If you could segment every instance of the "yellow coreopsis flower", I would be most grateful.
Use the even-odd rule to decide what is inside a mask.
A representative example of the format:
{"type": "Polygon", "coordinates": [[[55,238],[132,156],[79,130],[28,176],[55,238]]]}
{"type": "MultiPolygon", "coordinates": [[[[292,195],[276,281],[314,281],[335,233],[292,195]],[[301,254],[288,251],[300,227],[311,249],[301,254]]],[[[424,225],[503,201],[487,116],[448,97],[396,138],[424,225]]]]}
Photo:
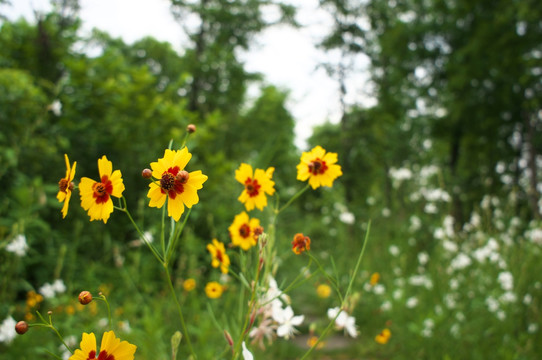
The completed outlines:
{"type": "Polygon", "coordinates": [[[116,337],[113,331],[110,331],[103,334],[99,353],[97,350],[96,339],[94,333],[83,333],[82,340],[80,344],[80,349],[77,349],[69,359],[70,360],[117,360],[133,360],[135,352],[137,348],[135,345],[131,344],[126,341],[122,341],[116,337]]]}
{"type": "Polygon", "coordinates": [[[227,274],[230,263],[229,257],[226,253],[224,245],[222,242],[217,241],[217,239],[213,239],[211,244],[207,244],[207,249],[212,256],[212,265],[215,269],[220,266],[221,273],[227,274]]]}
{"type": "Polygon", "coordinates": [[[391,336],[391,331],[387,328],[385,328],[382,332],[375,337],[375,341],[381,344],[386,344],[389,340],[391,336]]]}
{"type": "Polygon", "coordinates": [[[251,220],[246,212],[243,212],[237,215],[236,215],[232,224],[228,229],[230,236],[232,242],[234,246],[239,246],[246,251],[257,244],[258,235],[255,234],[255,230],[260,229],[260,223],[259,219],[253,218],[251,220]]]}
{"type": "Polygon", "coordinates": [[[209,178],[199,170],[188,173],[184,169],[192,156],[188,151],[186,147],[180,150],[175,150],[165,149],[164,157],[155,162],[151,163],[152,173],[152,177],[159,179],[150,183],[147,197],[150,198],[149,206],[161,208],[168,199],[168,216],[172,217],[175,221],[179,220],[184,211],[185,206],[190,208],[199,202],[197,191],[203,187],[203,183],[209,178]]]}
{"type": "Polygon", "coordinates": [[[215,299],[221,297],[222,294],[224,290],[222,285],[215,281],[213,281],[206,284],[205,291],[206,294],[208,298],[215,299]]]}
{"type": "Polygon", "coordinates": [[[239,168],[235,172],[235,179],[246,187],[238,198],[239,201],[245,205],[247,211],[250,211],[256,207],[261,211],[267,204],[267,195],[273,195],[275,191],[274,187],[275,183],[272,179],[274,168],[270,167],[265,171],[262,169],[253,170],[252,166],[242,163],[239,168]]]}
{"type": "Polygon", "coordinates": [[[69,203],[74,186],[72,182],[75,176],[76,166],[77,162],[74,162],[72,167],[70,165],[69,159],[66,153],[64,156],[66,165],[66,174],[64,178],[60,179],[59,184],[59,190],[57,194],[57,198],[60,202],[64,202],[61,212],[64,219],[66,217],[68,210],[69,203]]]}
{"type": "Polygon", "coordinates": [[[87,211],[91,221],[96,220],[103,220],[105,224],[113,211],[113,203],[111,196],[119,198],[122,197],[122,193],[125,189],[123,182],[122,175],[120,170],[112,171],[112,163],[105,155],[98,161],[98,165],[100,177],[100,183],[89,178],[83,177],[79,185],[81,201],[81,206],[87,211]]]}
{"type": "Polygon", "coordinates": [[[316,290],[317,296],[323,299],[328,298],[331,294],[331,288],[329,285],[325,284],[321,284],[317,286],[316,290]]]}
{"type": "Polygon", "coordinates": [[[189,292],[195,289],[196,285],[196,283],[195,279],[191,278],[187,278],[189,279],[184,280],[182,284],[184,290],[188,292],[189,292]]]}
{"type": "Polygon", "coordinates": [[[301,157],[300,162],[297,166],[297,179],[301,181],[305,181],[308,179],[311,187],[315,189],[321,186],[331,187],[335,179],[342,175],[342,171],[340,165],[336,164],[338,157],[336,153],[327,153],[321,146],[317,146],[309,152],[303,152],[301,157]]]}

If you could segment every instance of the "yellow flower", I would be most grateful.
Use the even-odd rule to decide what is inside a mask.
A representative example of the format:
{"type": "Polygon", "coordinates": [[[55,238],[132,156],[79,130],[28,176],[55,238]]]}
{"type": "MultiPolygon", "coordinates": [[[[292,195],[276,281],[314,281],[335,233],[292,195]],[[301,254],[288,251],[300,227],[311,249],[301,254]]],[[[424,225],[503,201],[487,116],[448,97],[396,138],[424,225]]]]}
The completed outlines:
{"type": "Polygon", "coordinates": [[[255,218],[249,219],[247,212],[243,212],[237,215],[236,215],[232,224],[228,229],[232,242],[234,246],[239,246],[246,251],[257,244],[258,235],[255,234],[255,230],[260,229],[260,221],[255,218]]]}
{"type": "Polygon", "coordinates": [[[209,178],[199,170],[188,173],[184,169],[192,156],[188,151],[186,147],[180,150],[175,150],[165,149],[164,157],[155,162],[151,163],[152,172],[152,176],[159,180],[150,183],[147,197],[150,199],[149,206],[154,207],[161,208],[168,198],[168,216],[172,217],[175,221],[179,220],[184,211],[184,206],[190,208],[199,202],[197,191],[202,188],[203,183],[209,178]]]}
{"type": "Polygon", "coordinates": [[[113,203],[111,196],[119,198],[122,197],[122,193],[125,189],[123,182],[121,171],[119,170],[112,171],[112,162],[108,160],[105,155],[98,161],[98,165],[100,177],[100,183],[89,178],[83,177],[79,185],[81,201],[81,206],[87,211],[91,221],[96,220],[103,220],[105,224],[113,211],[113,203]]]}
{"type": "Polygon", "coordinates": [[[247,211],[250,211],[256,207],[261,211],[267,204],[267,199],[266,194],[270,196],[274,194],[275,190],[274,187],[275,183],[272,179],[274,168],[270,167],[265,171],[262,169],[257,169],[253,172],[252,166],[242,163],[239,168],[235,172],[235,179],[246,187],[238,198],[239,201],[245,205],[247,211]]]}
{"type": "Polygon", "coordinates": [[[311,187],[315,189],[321,186],[331,187],[335,179],[342,175],[341,166],[336,164],[338,158],[336,153],[327,153],[321,146],[317,146],[309,152],[303,152],[301,157],[300,162],[297,166],[297,179],[301,181],[305,181],[308,179],[311,187]]]}
{"type": "Polygon", "coordinates": [[[70,360],[92,360],[96,359],[103,360],[133,360],[135,352],[137,348],[135,345],[131,344],[126,341],[122,341],[116,337],[113,331],[110,331],[103,334],[99,353],[97,350],[95,333],[83,333],[82,340],[80,344],[80,349],[77,349],[69,359],[70,360]]]}
{"type": "Polygon", "coordinates": [[[380,274],[377,272],[376,272],[372,274],[370,278],[370,285],[373,286],[377,284],[378,283],[380,278],[380,274]]]}
{"type": "Polygon", "coordinates": [[[375,341],[379,343],[380,344],[386,344],[391,336],[391,332],[389,329],[385,328],[382,332],[375,337],[375,341]]]}
{"type": "Polygon", "coordinates": [[[215,281],[214,281],[207,283],[205,289],[206,296],[212,299],[220,298],[223,292],[223,288],[222,285],[215,281]]]}
{"type": "Polygon", "coordinates": [[[75,176],[76,166],[77,162],[74,162],[71,168],[67,154],[64,154],[66,166],[66,174],[64,178],[60,179],[59,184],[59,190],[57,194],[57,198],[60,202],[64,202],[61,212],[64,219],[66,217],[68,210],[69,203],[74,186],[72,182],[75,176]]]}
{"type": "Polygon", "coordinates": [[[316,290],[317,296],[324,299],[329,297],[331,293],[331,289],[329,285],[325,284],[319,284],[316,290]]]}
{"type": "Polygon", "coordinates": [[[29,310],[35,307],[44,300],[42,295],[35,292],[35,291],[32,290],[27,293],[26,306],[29,310]]]}
{"type": "Polygon", "coordinates": [[[222,273],[227,274],[229,265],[230,265],[230,261],[229,257],[226,253],[225,248],[223,243],[213,239],[212,244],[208,244],[207,249],[212,256],[212,266],[215,268],[220,267],[222,273]]]}
{"type": "Polygon", "coordinates": [[[311,336],[307,341],[307,346],[312,348],[313,347],[316,345],[316,349],[320,349],[324,347],[325,344],[326,343],[322,341],[318,342],[318,339],[320,339],[316,336],[311,336]]]}
{"type": "Polygon", "coordinates": [[[182,285],[185,291],[189,292],[195,289],[196,285],[196,283],[195,279],[191,278],[184,280],[182,285]]]}

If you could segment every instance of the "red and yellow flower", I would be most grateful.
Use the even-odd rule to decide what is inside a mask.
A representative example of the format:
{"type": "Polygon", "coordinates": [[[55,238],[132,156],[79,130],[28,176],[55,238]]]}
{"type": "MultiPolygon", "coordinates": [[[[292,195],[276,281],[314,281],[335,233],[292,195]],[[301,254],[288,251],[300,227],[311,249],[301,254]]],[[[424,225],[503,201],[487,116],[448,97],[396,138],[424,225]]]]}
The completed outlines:
{"type": "Polygon", "coordinates": [[[272,179],[274,168],[270,166],[267,170],[257,169],[253,171],[253,167],[243,162],[235,172],[235,179],[246,187],[238,198],[238,200],[245,205],[247,211],[250,211],[256,207],[261,211],[267,204],[267,198],[266,194],[270,196],[274,194],[275,190],[274,187],[275,183],[272,179]]]}
{"type": "Polygon", "coordinates": [[[103,334],[99,353],[97,350],[95,333],[83,333],[80,345],[80,349],[77,349],[69,359],[70,360],[133,360],[135,352],[137,348],[135,345],[131,344],[126,341],[122,341],[116,337],[113,331],[110,331],[103,334]]]}
{"type": "Polygon", "coordinates": [[[233,246],[238,246],[246,251],[257,244],[258,236],[255,232],[260,229],[260,223],[259,219],[254,218],[250,218],[246,212],[239,213],[241,214],[236,215],[233,222],[228,229],[233,246]]]}
{"type": "Polygon", "coordinates": [[[59,184],[59,190],[57,194],[57,198],[60,202],[64,202],[61,212],[64,219],[66,216],[68,211],[69,203],[74,186],[73,181],[75,174],[77,162],[74,162],[72,167],[70,164],[67,154],[64,155],[66,167],[66,174],[64,178],[60,179],[59,184]]]}
{"type": "Polygon", "coordinates": [[[113,203],[111,196],[119,198],[122,197],[122,193],[125,189],[123,182],[122,175],[120,170],[112,171],[112,163],[105,155],[98,161],[98,165],[100,177],[100,183],[89,178],[83,177],[79,185],[81,201],[81,206],[87,211],[91,221],[96,220],[103,220],[105,224],[113,211],[113,203]]]}
{"type": "Polygon", "coordinates": [[[305,236],[301,233],[297,233],[294,237],[293,241],[292,242],[292,249],[295,254],[300,254],[305,251],[310,249],[310,245],[311,241],[309,237],[305,236]]]}
{"type": "Polygon", "coordinates": [[[217,239],[213,239],[211,244],[207,244],[207,249],[212,257],[212,267],[217,268],[220,266],[221,273],[227,274],[229,269],[230,261],[229,257],[226,253],[224,245],[222,242],[217,241],[217,239]]]}
{"type": "Polygon", "coordinates": [[[151,163],[152,173],[152,177],[159,180],[150,183],[147,197],[150,199],[149,206],[161,208],[168,199],[168,216],[172,217],[175,221],[179,220],[184,211],[185,206],[190,208],[199,202],[197,191],[203,187],[203,183],[209,178],[198,170],[189,173],[184,169],[192,156],[188,151],[186,147],[180,150],[175,150],[165,149],[164,157],[155,162],[151,163]]]}
{"type": "Polygon", "coordinates": [[[322,147],[317,146],[309,152],[303,152],[301,157],[300,162],[297,166],[297,180],[304,181],[308,179],[311,187],[315,189],[321,186],[331,187],[335,179],[342,175],[342,171],[340,165],[336,164],[338,160],[337,153],[326,152],[322,147]]]}

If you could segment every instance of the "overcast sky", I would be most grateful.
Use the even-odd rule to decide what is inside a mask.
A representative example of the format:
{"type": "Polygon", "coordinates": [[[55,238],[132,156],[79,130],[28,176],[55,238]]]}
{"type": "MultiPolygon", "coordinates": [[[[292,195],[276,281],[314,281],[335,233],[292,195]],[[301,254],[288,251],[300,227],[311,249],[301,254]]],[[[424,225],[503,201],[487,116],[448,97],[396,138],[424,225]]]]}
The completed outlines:
{"type": "MultiPolygon", "coordinates": [[[[248,71],[264,73],[266,82],[291,91],[288,108],[296,120],[296,145],[305,149],[305,141],[311,133],[311,127],[329,120],[336,123],[340,117],[338,86],[318,65],[330,58],[330,54],[325,54],[314,46],[324,36],[331,26],[331,21],[327,13],[318,7],[318,0],[292,1],[299,4],[298,21],[305,26],[301,29],[293,29],[287,26],[277,26],[267,29],[257,37],[250,52],[242,56],[248,71]]],[[[103,30],[115,37],[122,37],[127,43],[131,43],[145,36],[151,36],[157,39],[170,42],[176,50],[181,51],[186,40],[181,28],[174,20],[169,10],[170,0],[80,0],[81,8],[80,15],[83,25],[83,34],[88,34],[93,27],[103,30]]],[[[23,16],[30,20],[34,19],[33,10],[44,11],[50,8],[48,0],[12,0],[12,6],[2,6],[2,13],[12,19],[23,16]]],[[[349,82],[349,102],[365,102],[369,100],[360,92],[365,82],[365,75],[352,76],[349,82]]]]}

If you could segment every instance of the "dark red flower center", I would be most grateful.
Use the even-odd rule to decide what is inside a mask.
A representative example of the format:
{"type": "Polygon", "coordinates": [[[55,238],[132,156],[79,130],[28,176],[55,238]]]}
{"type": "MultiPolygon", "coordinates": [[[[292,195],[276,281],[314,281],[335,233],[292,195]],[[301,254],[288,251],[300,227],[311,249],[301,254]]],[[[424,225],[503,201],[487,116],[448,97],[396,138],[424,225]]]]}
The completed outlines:
{"type": "Polygon", "coordinates": [[[321,174],[325,173],[325,172],[328,168],[325,161],[324,161],[319,158],[314,159],[316,160],[311,161],[308,165],[309,172],[315,175],[321,174]]]}
{"type": "Polygon", "coordinates": [[[67,179],[63,178],[59,181],[58,186],[59,184],[59,191],[66,193],[68,191],[66,191],[68,187],[69,183],[67,179]]]}
{"type": "Polygon", "coordinates": [[[115,360],[115,356],[112,354],[108,354],[106,350],[102,351],[99,353],[97,359],[96,357],[96,353],[94,350],[90,352],[87,358],[87,360],[115,360]]]}
{"type": "Polygon", "coordinates": [[[184,192],[184,184],[188,181],[189,175],[185,170],[180,171],[179,166],[174,166],[176,167],[170,168],[164,172],[160,180],[160,184],[161,190],[163,194],[167,194],[171,199],[175,199],[177,195],[184,192]]]}
{"type": "Polygon", "coordinates": [[[259,194],[259,190],[261,186],[256,179],[253,179],[249,177],[245,181],[245,188],[249,196],[252,197],[256,196],[259,194]]]}
{"type": "Polygon", "coordinates": [[[223,262],[223,255],[221,251],[222,250],[216,249],[216,256],[217,260],[219,260],[222,264],[223,262]]]}
{"type": "Polygon", "coordinates": [[[102,204],[108,201],[113,190],[113,186],[111,181],[109,180],[108,176],[104,175],[101,179],[101,182],[94,183],[92,188],[94,192],[93,195],[97,204],[102,204]]]}
{"type": "Polygon", "coordinates": [[[248,224],[243,224],[239,229],[239,233],[243,238],[247,238],[250,234],[250,226],[249,228],[248,224]]]}

